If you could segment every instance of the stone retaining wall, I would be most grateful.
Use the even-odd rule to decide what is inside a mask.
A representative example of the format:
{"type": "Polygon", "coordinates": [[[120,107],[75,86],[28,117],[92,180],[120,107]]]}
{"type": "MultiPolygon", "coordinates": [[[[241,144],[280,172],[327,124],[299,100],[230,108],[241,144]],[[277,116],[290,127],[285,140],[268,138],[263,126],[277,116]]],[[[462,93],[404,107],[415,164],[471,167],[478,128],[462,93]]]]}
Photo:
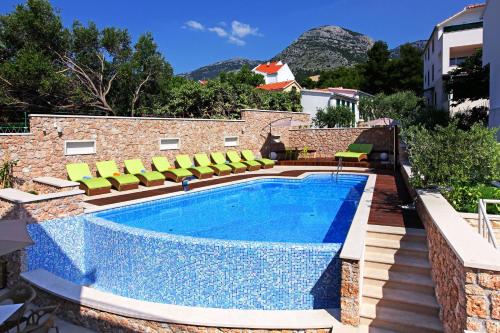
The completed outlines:
{"type": "Polygon", "coordinates": [[[269,123],[284,118],[291,118],[295,123],[308,124],[310,120],[309,115],[305,113],[247,110],[242,112],[242,120],[171,119],[75,116],[34,115],[30,117],[30,135],[0,135],[0,161],[7,158],[20,160],[14,168],[14,175],[17,179],[18,186],[36,177],[47,176],[66,178],[65,164],[76,162],[87,162],[94,171],[95,162],[101,160],[114,159],[121,168],[125,159],[141,158],[149,170],[152,156],[165,155],[172,163],[176,155],[183,153],[191,155],[198,152],[225,151],[229,149],[249,149],[267,156],[269,151],[282,149],[288,142],[289,126],[272,128],[272,135],[281,135],[281,144],[272,142],[269,130],[269,123]],[[65,156],[64,146],[66,140],[96,140],[96,154],[65,156]],[[180,149],[160,151],[159,142],[160,138],[180,138],[180,149]],[[224,147],[225,136],[237,136],[240,142],[237,147],[224,147]]]}
{"type": "Polygon", "coordinates": [[[330,328],[320,329],[295,330],[265,329],[257,329],[210,327],[198,326],[158,322],[125,317],[107,312],[98,310],[84,306],[56,297],[36,287],[37,297],[34,302],[39,306],[43,306],[59,304],[59,308],[58,317],[76,324],[99,332],[116,333],[154,332],[159,333],[257,333],[326,333],[330,332],[330,328]]]}
{"type": "Polygon", "coordinates": [[[294,129],[290,131],[289,145],[300,150],[304,147],[308,147],[308,149],[315,149],[318,155],[326,157],[332,156],[337,152],[347,150],[349,144],[354,143],[372,143],[374,152],[386,152],[392,155],[393,147],[393,131],[388,127],[375,127],[373,128],[343,128],[321,129],[294,129]]]}
{"type": "Polygon", "coordinates": [[[441,307],[440,316],[446,332],[461,332],[465,330],[493,333],[500,332],[500,272],[469,268],[464,266],[428,214],[420,201],[417,201],[417,208],[421,219],[426,227],[429,251],[429,257],[432,267],[431,274],[435,285],[436,297],[441,307]]]}
{"type": "Polygon", "coordinates": [[[359,305],[360,297],[360,272],[359,261],[342,259],[341,294],[340,306],[341,312],[341,323],[351,325],[358,326],[360,322],[360,303],[359,305]]]}

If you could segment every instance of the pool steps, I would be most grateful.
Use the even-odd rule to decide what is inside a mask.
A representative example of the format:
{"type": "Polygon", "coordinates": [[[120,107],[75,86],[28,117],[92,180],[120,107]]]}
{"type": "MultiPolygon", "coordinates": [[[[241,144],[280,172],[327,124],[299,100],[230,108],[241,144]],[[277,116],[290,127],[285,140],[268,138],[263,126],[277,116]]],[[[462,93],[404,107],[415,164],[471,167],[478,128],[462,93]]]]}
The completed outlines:
{"type": "Polygon", "coordinates": [[[434,287],[430,274],[430,267],[425,230],[375,226],[369,225],[365,245],[365,260],[363,274],[363,280],[361,312],[361,324],[369,326],[371,332],[376,329],[407,333],[422,332],[442,332],[443,328],[439,318],[439,306],[435,298],[434,287]]]}

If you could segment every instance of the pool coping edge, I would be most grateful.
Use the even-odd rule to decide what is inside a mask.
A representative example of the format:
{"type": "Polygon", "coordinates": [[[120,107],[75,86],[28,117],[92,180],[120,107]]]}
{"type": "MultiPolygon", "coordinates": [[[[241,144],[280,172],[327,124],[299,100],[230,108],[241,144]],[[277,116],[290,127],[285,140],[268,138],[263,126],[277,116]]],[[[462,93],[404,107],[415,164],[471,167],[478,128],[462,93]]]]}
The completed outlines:
{"type": "Polygon", "coordinates": [[[193,307],[142,301],[105,292],[92,288],[78,285],[57,276],[43,269],[38,269],[22,273],[21,278],[40,289],[68,301],[95,309],[127,317],[176,324],[182,324],[200,326],[232,328],[267,329],[315,329],[341,327],[343,326],[337,318],[339,309],[295,310],[248,310],[193,307]]]}

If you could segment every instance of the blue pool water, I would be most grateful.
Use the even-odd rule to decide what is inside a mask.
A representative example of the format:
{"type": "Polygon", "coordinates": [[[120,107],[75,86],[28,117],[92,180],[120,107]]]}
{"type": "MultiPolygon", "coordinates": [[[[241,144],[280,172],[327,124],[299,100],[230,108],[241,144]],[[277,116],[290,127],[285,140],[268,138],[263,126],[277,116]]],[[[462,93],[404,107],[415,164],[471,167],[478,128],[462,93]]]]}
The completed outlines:
{"type": "Polygon", "coordinates": [[[216,190],[204,191],[193,196],[183,196],[171,199],[158,201],[153,205],[147,204],[115,209],[96,214],[96,216],[127,226],[155,231],[187,236],[231,240],[302,243],[338,243],[344,240],[357,206],[367,178],[366,176],[342,176],[337,183],[330,174],[309,176],[303,181],[277,179],[255,181],[240,185],[227,186],[216,190]]]}
{"type": "Polygon", "coordinates": [[[253,180],[245,183],[222,187],[105,211],[29,225],[29,231],[36,244],[28,249],[28,270],[44,269],[58,276],[78,284],[123,296],[153,302],[191,306],[226,308],[280,310],[327,308],[339,307],[340,279],[340,265],[339,254],[367,180],[367,176],[341,175],[337,183],[330,175],[311,175],[301,180],[277,179],[253,180]]]}

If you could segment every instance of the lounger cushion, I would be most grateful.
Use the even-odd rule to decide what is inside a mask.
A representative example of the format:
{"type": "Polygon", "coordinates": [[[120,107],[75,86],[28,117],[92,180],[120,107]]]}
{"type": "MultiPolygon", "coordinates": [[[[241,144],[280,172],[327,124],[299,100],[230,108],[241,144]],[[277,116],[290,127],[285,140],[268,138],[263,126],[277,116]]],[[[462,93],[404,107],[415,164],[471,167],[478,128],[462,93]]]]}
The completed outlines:
{"type": "Polygon", "coordinates": [[[88,189],[96,189],[107,188],[111,188],[112,184],[106,179],[105,178],[97,177],[98,178],[84,179],[78,181],[86,185],[88,189]]]}
{"type": "Polygon", "coordinates": [[[366,154],[370,154],[373,148],[373,144],[350,144],[348,147],[348,151],[351,152],[362,153],[366,154]]]}
{"type": "Polygon", "coordinates": [[[363,155],[367,155],[363,153],[351,152],[339,152],[335,154],[335,157],[349,158],[353,158],[358,159],[363,155]]]}
{"type": "Polygon", "coordinates": [[[160,172],[162,172],[167,171],[171,169],[171,166],[166,157],[162,156],[157,156],[152,158],[152,162],[156,169],[160,172]]]}
{"type": "Polygon", "coordinates": [[[208,167],[191,167],[190,170],[193,170],[200,173],[201,174],[213,174],[214,172],[212,168],[208,167]]]}
{"type": "Polygon", "coordinates": [[[120,173],[114,161],[103,161],[98,163],[97,161],[96,166],[100,175],[105,178],[110,178],[116,180],[119,184],[123,185],[132,184],[137,184],[140,182],[138,178],[133,175],[129,174],[121,174],[120,173]],[[119,174],[121,175],[115,175],[119,174]]]}
{"type": "Polygon", "coordinates": [[[242,160],[238,153],[235,151],[227,151],[226,155],[229,161],[234,163],[235,162],[242,162],[242,160]]]}
{"type": "Polygon", "coordinates": [[[143,164],[141,160],[137,159],[134,159],[130,160],[125,160],[124,163],[126,168],[129,173],[136,175],[142,175],[146,180],[151,181],[160,180],[164,180],[165,178],[162,173],[161,173],[157,171],[145,171],[144,165],[143,164]]]}
{"type": "Polygon", "coordinates": [[[178,177],[188,177],[193,175],[189,170],[185,169],[170,169],[164,172],[169,172],[173,174],[178,177]]]}
{"type": "Polygon", "coordinates": [[[246,169],[246,165],[240,162],[228,163],[227,163],[225,158],[222,152],[215,152],[210,154],[212,159],[216,164],[217,165],[228,165],[230,168],[235,169],[246,169]]]}
{"type": "Polygon", "coordinates": [[[247,161],[255,161],[263,165],[274,165],[275,163],[275,162],[269,159],[265,158],[260,159],[256,159],[252,151],[250,150],[245,150],[241,151],[241,153],[242,157],[247,161]]]}
{"type": "Polygon", "coordinates": [[[207,155],[208,154],[200,153],[199,154],[195,154],[194,157],[199,166],[208,166],[217,170],[221,172],[226,171],[230,171],[233,169],[232,168],[224,163],[225,164],[212,164],[209,159],[207,155]]]}
{"type": "Polygon", "coordinates": [[[261,164],[259,162],[255,161],[243,161],[242,163],[249,166],[261,166],[261,164]]]}
{"type": "Polygon", "coordinates": [[[107,179],[99,177],[92,177],[89,167],[86,163],[74,163],[66,165],[67,173],[68,171],[68,176],[70,180],[80,182],[86,185],[89,189],[110,188],[111,184],[107,179]]]}

